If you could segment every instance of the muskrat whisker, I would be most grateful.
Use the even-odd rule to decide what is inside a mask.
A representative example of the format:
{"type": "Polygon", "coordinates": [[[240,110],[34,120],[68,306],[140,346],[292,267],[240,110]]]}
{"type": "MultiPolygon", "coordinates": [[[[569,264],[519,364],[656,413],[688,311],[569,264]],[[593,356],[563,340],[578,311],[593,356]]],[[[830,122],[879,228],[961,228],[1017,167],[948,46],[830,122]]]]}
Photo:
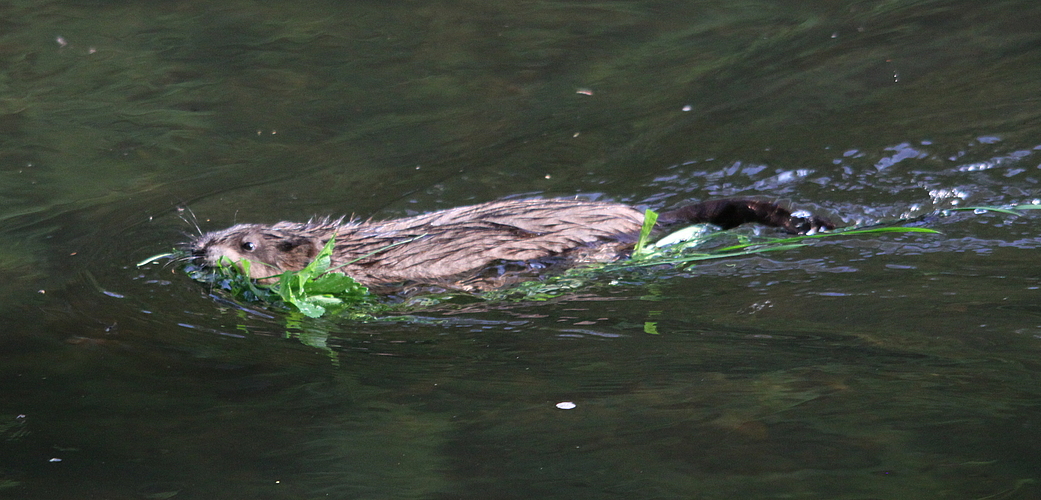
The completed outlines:
{"type": "Polygon", "coordinates": [[[196,216],[192,210],[187,205],[182,207],[177,207],[178,215],[181,220],[193,227],[196,231],[200,237],[204,234],[199,225],[198,220],[196,216]],[[189,216],[190,214],[190,219],[184,215],[186,211],[189,216]]]}
{"type": "Polygon", "coordinates": [[[190,262],[193,258],[189,255],[182,255],[184,256],[177,257],[169,260],[162,264],[161,268],[165,269],[169,267],[174,264],[178,264],[190,262]]]}

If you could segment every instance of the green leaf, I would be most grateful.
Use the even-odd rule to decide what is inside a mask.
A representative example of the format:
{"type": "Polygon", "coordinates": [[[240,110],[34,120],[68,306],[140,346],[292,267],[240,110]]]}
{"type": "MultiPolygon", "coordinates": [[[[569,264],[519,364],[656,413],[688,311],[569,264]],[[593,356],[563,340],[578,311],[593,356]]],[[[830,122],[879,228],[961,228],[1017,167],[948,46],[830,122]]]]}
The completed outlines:
{"type": "Polygon", "coordinates": [[[947,209],[950,212],[964,211],[983,212],[991,212],[1002,213],[1012,215],[1022,215],[1021,211],[1037,210],[1041,210],[1041,205],[1035,204],[1023,204],[1021,205],[991,206],[979,206],[959,207],[947,209]]]}
{"type": "Polygon", "coordinates": [[[324,307],[314,304],[309,301],[296,301],[292,303],[300,312],[309,317],[314,318],[320,317],[327,311],[324,307]]]}
{"type": "Polygon", "coordinates": [[[308,297],[308,302],[317,305],[328,308],[343,303],[342,300],[331,295],[312,295],[308,297]]]}
{"type": "Polygon", "coordinates": [[[648,242],[649,238],[658,218],[658,213],[650,209],[646,209],[644,214],[645,216],[639,237],[635,246],[631,254],[634,259],[642,258],[644,255],[644,249],[648,242]]]}
{"type": "Polygon", "coordinates": [[[367,289],[352,278],[342,273],[332,272],[323,275],[307,284],[307,292],[313,294],[332,294],[345,293],[353,295],[367,293],[367,289]]]}

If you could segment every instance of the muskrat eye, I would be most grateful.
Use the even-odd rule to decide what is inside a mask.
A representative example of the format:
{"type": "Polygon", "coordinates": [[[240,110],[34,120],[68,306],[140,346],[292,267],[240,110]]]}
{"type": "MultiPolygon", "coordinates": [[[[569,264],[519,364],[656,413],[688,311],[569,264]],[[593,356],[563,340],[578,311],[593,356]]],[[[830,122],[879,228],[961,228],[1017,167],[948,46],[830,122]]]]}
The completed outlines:
{"type": "Polygon", "coordinates": [[[255,250],[256,246],[253,242],[249,241],[245,241],[240,244],[242,250],[249,252],[251,252],[255,250]]]}

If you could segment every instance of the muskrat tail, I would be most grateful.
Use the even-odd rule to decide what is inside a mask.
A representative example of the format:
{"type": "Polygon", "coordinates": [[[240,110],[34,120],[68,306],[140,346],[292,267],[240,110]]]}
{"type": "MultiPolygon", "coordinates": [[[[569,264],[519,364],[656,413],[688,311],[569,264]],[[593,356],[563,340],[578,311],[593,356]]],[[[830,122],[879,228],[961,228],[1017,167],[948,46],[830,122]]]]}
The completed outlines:
{"type": "Polygon", "coordinates": [[[805,217],[793,215],[788,209],[776,203],[761,200],[747,199],[722,199],[693,204],[674,210],[660,213],[657,220],[657,226],[666,227],[682,223],[688,224],[709,223],[728,229],[747,223],[757,223],[772,227],[779,227],[792,234],[804,234],[821,230],[832,229],[836,226],[826,218],[815,215],[805,217]]]}

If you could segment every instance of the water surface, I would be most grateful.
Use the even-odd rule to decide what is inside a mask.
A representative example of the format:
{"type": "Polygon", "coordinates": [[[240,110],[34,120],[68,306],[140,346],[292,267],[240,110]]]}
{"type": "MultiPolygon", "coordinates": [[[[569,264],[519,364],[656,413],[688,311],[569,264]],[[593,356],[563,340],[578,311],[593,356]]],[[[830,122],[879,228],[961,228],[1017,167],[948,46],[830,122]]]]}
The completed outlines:
{"type": "Polygon", "coordinates": [[[949,207],[1030,203],[1041,198],[1040,5],[1027,1],[543,2],[238,2],[204,3],[10,2],[0,6],[0,319],[0,498],[491,498],[1037,498],[1041,441],[1041,327],[1038,214],[964,213],[936,216],[949,207]],[[800,249],[665,270],[608,275],[566,296],[546,302],[489,303],[467,298],[421,310],[408,321],[302,320],[283,311],[231,306],[172,266],[133,264],[188,239],[195,229],[180,219],[179,207],[191,207],[204,231],[246,221],[302,220],[315,215],[402,216],[508,196],[577,196],[662,208],[723,196],[760,196],[828,215],[845,226],[912,219],[943,234],[835,238],[800,249]]]}

